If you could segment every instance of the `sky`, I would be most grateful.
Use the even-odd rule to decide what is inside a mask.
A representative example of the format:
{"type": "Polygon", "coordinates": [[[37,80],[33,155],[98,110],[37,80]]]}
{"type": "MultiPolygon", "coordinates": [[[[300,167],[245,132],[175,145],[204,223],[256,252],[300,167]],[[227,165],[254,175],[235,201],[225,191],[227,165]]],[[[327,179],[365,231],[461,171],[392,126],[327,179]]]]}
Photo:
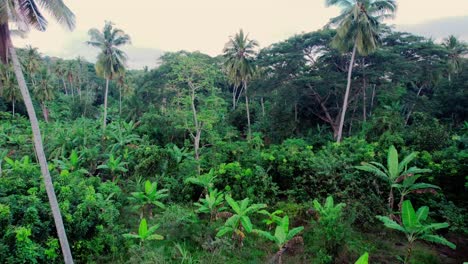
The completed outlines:
{"type": "MultiPolygon", "coordinates": [[[[264,47],[287,38],[293,35],[316,30],[322,28],[330,18],[339,15],[339,9],[334,7],[326,7],[324,0],[181,0],[134,0],[130,2],[126,0],[63,0],[77,16],[76,30],[70,32],[58,25],[53,19],[49,19],[49,26],[46,32],[32,31],[26,39],[14,39],[15,46],[22,47],[28,44],[38,48],[42,54],[67,58],[74,58],[80,55],[93,62],[97,52],[83,43],[88,39],[87,33],[90,28],[102,29],[105,20],[110,20],[132,37],[132,45],[124,49],[129,55],[129,68],[141,68],[145,65],[152,67],[156,65],[158,57],[165,51],[176,51],[180,50],[199,51],[214,56],[219,55],[228,39],[241,28],[264,47]]],[[[399,0],[396,18],[386,23],[395,24],[397,28],[421,34],[430,37],[439,38],[441,34],[454,34],[468,40],[468,4],[468,0],[399,0]],[[438,29],[434,33],[433,28],[438,29]]]]}

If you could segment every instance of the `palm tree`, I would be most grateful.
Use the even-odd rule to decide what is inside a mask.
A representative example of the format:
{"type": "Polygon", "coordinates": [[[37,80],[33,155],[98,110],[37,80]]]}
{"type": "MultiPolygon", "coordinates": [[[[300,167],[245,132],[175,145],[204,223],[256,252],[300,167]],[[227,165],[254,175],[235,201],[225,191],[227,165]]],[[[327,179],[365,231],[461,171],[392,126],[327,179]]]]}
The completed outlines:
{"type": "Polygon", "coordinates": [[[463,56],[467,54],[468,52],[468,48],[467,44],[459,40],[455,37],[455,36],[451,35],[447,38],[443,40],[445,41],[441,44],[448,50],[449,54],[448,61],[448,77],[449,83],[451,80],[451,75],[452,73],[456,74],[460,72],[461,71],[462,61],[463,56]]]}
{"type": "Polygon", "coordinates": [[[71,10],[60,0],[6,0],[0,2],[0,59],[3,64],[8,64],[9,59],[11,59],[18,84],[27,110],[32,129],[35,149],[40,166],[45,186],[59,238],[65,263],[73,263],[73,260],[58,204],[44,151],[41,134],[37,118],[22,70],[21,66],[12,42],[11,37],[10,22],[19,27],[23,31],[27,31],[32,27],[42,31],[46,30],[47,22],[45,18],[42,14],[39,6],[48,11],[59,23],[64,25],[71,30],[75,25],[75,17],[71,10]]]}
{"type": "Polygon", "coordinates": [[[130,43],[130,37],[120,29],[114,28],[112,22],[106,21],[102,32],[94,28],[90,29],[88,33],[91,39],[87,44],[94,47],[101,49],[101,53],[98,55],[96,65],[95,65],[97,74],[106,79],[106,84],[104,98],[104,100],[103,130],[106,126],[107,112],[107,104],[109,81],[125,72],[125,64],[127,59],[126,55],[119,47],[130,43]]]}
{"type": "Polygon", "coordinates": [[[8,102],[12,104],[12,111],[13,117],[15,114],[15,109],[16,103],[17,101],[21,101],[21,94],[16,81],[12,67],[9,65],[1,65],[0,74],[1,72],[0,77],[2,85],[0,92],[0,96],[4,98],[6,102],[8,102]]]}
{"type": "Polygon", "coordinates": [[[235,36],[230,38],[230,39],[223,49],[225,60],[225,66],[227,74],[231,83],[234,87],[233,96],[233,107],[235,110],[236,104],[236,98],[239,86],[241,90],[239,93],[239,97],[243,90],[245,95],[248,129],[248,141],[251,137],[251,127],[247,84],[251,79],[256,71],[253,62],[255,54],[255,49],[259,44],[254,40],[249,39],[248,35],[245,35],[242,29],[235,36]]]}
{"type": "Polygon", "coordinates": [[[37,48],[33,48],[32,46],[28,45],[26,48],[26,53],[25,53],[23,65],[26,70],[28,75],[29,75],[32,85],[34,86],[36,85],[35,80],[35,75],[39,69],[40,65],[41,58],[37,48]]]}
{"type": "Polygon", "coordinates": [[[331,19],[330,24],[338,26],[336,34],[331,45],[346,53],[352,47],[351,57],[348,69],[347,84],[342,108],[340,117],[340,121],[336,140],[339,142],[341,141],[351,84],[352,72],[355,60],[356,53],[363,56],[370,54],[377,49],[380,22],[384,19],[393,17],[397,7],[395,0],[325,0],[327,6],[335,5],[342,8],[342,12],[338,17],[331,19]]]}
{"type": "Polygon", "coordinates": [[[65,64],[63,60],[62,59],[58,59],[55,63],[54,67],[53,68],[55,73],[61,80],[63,85],[63,89],[64,89],[66,95],[68,95],[68,91],[65,79],[65,64]]]}
{"type": "Polygon", "coordinates": [[[47,102],[52,100],[55,98],[54,91],[54,87],[51,82],[51,80],[52,76],[50,75],[49,70],[45,67],[44,67],[39,71],[38,82],[34,89],[36,99],[40,102],[44,118],[44,119],[48,124],[49,120],[49,111],[46,104],[47,102]]]}

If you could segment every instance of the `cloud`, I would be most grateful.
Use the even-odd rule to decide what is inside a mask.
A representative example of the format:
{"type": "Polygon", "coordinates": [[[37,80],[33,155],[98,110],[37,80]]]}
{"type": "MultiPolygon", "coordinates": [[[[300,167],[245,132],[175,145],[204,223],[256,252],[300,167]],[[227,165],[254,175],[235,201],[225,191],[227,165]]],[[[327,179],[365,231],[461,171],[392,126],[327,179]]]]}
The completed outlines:
{"type": "Polygon", "coordinates": [[[430,38],[432,38],[439,41],[449,36],[449,35],[453,35],[464,41],[468,41],[468,16],[461,16],[459,17],[448,17],[417,24],[407,25],[396,25],[396,29],[400,31],[404,31],[430,38]]]}

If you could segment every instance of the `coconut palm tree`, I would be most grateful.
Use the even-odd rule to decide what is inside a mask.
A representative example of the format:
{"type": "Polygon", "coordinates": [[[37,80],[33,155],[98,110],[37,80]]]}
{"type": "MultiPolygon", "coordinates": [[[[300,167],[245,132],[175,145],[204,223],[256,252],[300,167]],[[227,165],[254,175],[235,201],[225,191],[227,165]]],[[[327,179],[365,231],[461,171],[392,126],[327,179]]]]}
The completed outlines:
{"type": "Polygon", "coordinates": [[[29,45],[27,46],[26,47],[25,54],[23,64],[24,69],[26,69],[27,73],[29,76],[31,83],[34,87],[36,85],[35,80],[35,75],[38,71],[40,66],[41,58],[37,48],[33,48],[33,47],[29,45]]]}
{"type": "Polygon", "coordinates": [[[463,56],[467,54],[468,52],[468,45],[465,43],[459,40],[454,36],[450,35],[448,38],[444,39],[442,45],[447,49],[449,53],[448,62],[448,77],[449,83],[451,80],[451,74],[456,74],[460,72],[461,71],[462,61],[463,56]]]}
{"type": "Polygon", "coordinates": [[[0,96],[4,98],[6,102],[7,102],[11,103],[12,107],[12,112],[13,116],[15,115],[16,103],[16,102],[21,101],[22,101],[21,94],[16,81],[12,67],[9,65],[1,65],[0,74],[0,78],[2,85],[0,92],[0,96]]]}
{"type": "Polygon", "coordinates": [[[248,94],[248,83],[252,78],[255,72],[254,59],[256,53],[255,49],[259,44],[254,40],[249,39],[248,35],[245,35],[242,29],[238,33],[227,42],[223,50],[225,59],[225,69],[231,83],[234,87],[233,96],[233,107],[235,110],[236,104],[236,97],[238,92],[238,88],[241,87],[241,91],[239,92],[239,96],[244,90],[246,107],[248,128],[248,138],[250,141],[251,135],[251,127],[248,94]]]}
{"type": "Polygon", "coordinates": [[[48,123],[49,121],[49,111],[47,107],[47,102],[52,100],[55,98],[54,91],[54,86],[53,86],[51,81],[52,77],[50,74],[49,70],[45,67],[44,67],[39,71],[37,83],[34,88],[34,93],[36,98],[40,103],[45,121],[48,123]]]}
{"type": "Polygon", "coordinates": [[[332,42],[332,46],[344,52],[346,52],[352,49],[351,57],[348,69],[347,83],[337,136],[336,141],[341,142],[345,117],[348,104],[348,100],[350,91],[352,74],[356,53],[360,55],[365,56],[371,53],[377,49],[377,44],[379,36],[379,30],[380,22],[384,19],[393,17],[397,7],[395,0],[325,0],[327,6],[338,6],[342,8],[342,13],[337,17],[330,20],[330,25],[337,26],[337,32],[332,42]]]}
{"type": "Polygon", "coordinates": [[[117,77],[124,73],[127,58],[126,55],[119,47],[130,43],[130,37],[120,29],[113,27],[113,22],[106,21],[102,32],[94,28],[89,30],[90,41],[87,41],[87,44],[100,49],[101,53],[97,56],[97,61],[95,65],[97,74],[106,79],[106,84],[104,96],[104,104],[103,127],[105,130],[107,115],[107,102],[109,85],[109,81],[116,77],[117,77]]]}
{"type": "Polygon", "coordinates": [[[63,254],[65,263],[73,263],[72,257],[59,207],[52,182],[43,146],[41,133],[39,127],[38,121],[21,67],[20,63],[11,39],[12,32],[9,27],[13,24],[17,28],[23,31],[27,31],[32,27],[42,31],[46,30],[47,22],[39,7],[49,12],[51,16],[71,30],[75,25],[75,17],[71,10],[60,0],[5,0],[0,2],[0,59],[3,64],[7,64],[9,60],[11,60],[18,84],[20,90],[24,101],[31,125],[33,136],[35,149],[40,166],[46,190],[51,208],[63,254]]]}

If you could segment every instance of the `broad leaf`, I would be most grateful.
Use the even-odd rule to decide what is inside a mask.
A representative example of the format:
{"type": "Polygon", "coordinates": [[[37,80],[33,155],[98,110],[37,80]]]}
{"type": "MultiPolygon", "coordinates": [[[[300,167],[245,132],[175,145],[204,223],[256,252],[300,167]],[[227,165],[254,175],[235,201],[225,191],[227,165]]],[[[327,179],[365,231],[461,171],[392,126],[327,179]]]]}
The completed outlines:
{"type": "Polygon", "coordinates": [[[395,147],[392,145],[390,147],[388,152],[387,163],[388,170],[390,175],[393,180],[397,178],[399,176],[398,163],[398,153],[395,147]]]}
{"type": "Polygon", "coordinates": [[[368,252],[366,252],[354,263],[357,264],[368,264],[368,260],[369,256],[368,252]]]}
{"type": "Polygon", "coordinates": [[[436,235],[425,235],[421,237],[421,239],[432,242],[448,246],[449,247],[454,250],[456,249],[456,245],[449,241],[443,237],[436,235]]]}
{"type": "Polygon", "coordinates": [[[242,216],[241,215],[240,220],[242,224],[242,225],[247,233],[248,233],[252,232],[253,226],[248,216],[242,216]]]}
{"type": "Polygon", "coordinates": [[[418,222],[416,214],[412,205],[410,201],[408,200],[407,200],[403,202],[402,211],[402,220],[403,224],[406,229],[413,228],[418,225],[418,222]]]}

